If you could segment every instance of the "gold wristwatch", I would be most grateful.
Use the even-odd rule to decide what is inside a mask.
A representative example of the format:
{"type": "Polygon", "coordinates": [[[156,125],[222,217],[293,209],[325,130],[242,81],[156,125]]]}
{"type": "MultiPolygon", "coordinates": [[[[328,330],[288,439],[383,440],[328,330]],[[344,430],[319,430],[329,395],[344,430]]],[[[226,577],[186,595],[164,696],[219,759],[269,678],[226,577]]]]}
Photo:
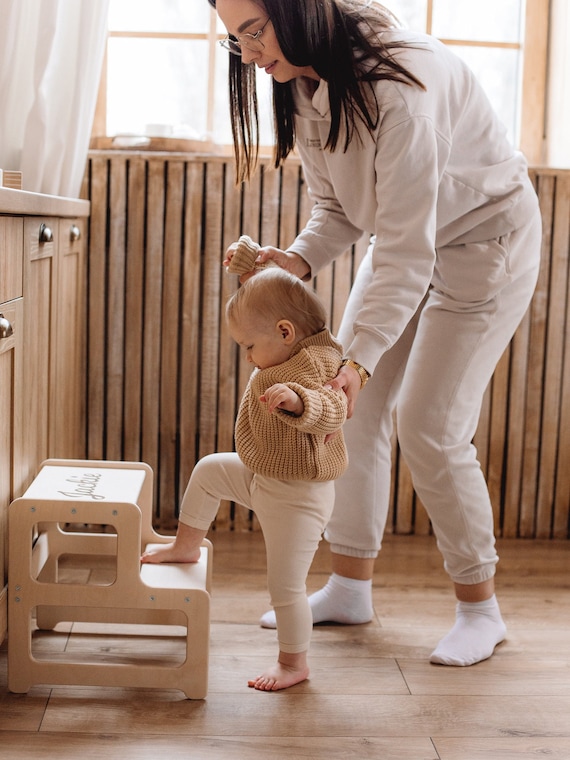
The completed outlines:
{"type": "Polygon", "coordinates": [[[341,366],[349,366],[356,370],[360,376],[361,382],[361,390],[365,386],[371,375],[364,367],[351,359],[346,358],[341,361],[341,366]]]}

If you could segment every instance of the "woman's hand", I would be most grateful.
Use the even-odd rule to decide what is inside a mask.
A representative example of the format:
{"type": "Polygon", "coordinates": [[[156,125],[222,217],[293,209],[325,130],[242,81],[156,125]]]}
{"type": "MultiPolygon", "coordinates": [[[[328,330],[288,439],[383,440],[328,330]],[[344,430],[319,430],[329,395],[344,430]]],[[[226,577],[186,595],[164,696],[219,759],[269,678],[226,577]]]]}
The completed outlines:
{"type": "MultiPolygon", "coordinates": [[[[259,249],[259,253],[256,260],[256,264],[264,264],[271,262],[279,266],[302,280],[310,279],[310,268],[306,261],[299,255],[291,252],[287,252],[271,246],[267,246],[259,249]]],[[[227,267],[231,261],[239,243],[235,242],[228,247],[225,258],[223,262],[223,266],[227,267]]],[[[248,279],[255,274],[258,270],[254,269],[253,270],[241,275],[239,280],[242,284],[248,279]]]]}
{"type": "Polygon", "coordinates": [[[287,252],[271,246],[267,246],[260,249],[260,254],[257,259],[261,263],[272,262],[302,280],[309,279],[311,272],[310,268],[306,261],[298,254],[291,252],[287,252]]]}
{"type": "Polygon", "coordinates": [[[326,384],[325,388],[336,390],[343,390],[347,398],[347,419],[352,416],[359,393],[361,389],[361,379],[359,374],[353,367],[347,366],[342,366],[339,370],[337,376],[326,384]]]}

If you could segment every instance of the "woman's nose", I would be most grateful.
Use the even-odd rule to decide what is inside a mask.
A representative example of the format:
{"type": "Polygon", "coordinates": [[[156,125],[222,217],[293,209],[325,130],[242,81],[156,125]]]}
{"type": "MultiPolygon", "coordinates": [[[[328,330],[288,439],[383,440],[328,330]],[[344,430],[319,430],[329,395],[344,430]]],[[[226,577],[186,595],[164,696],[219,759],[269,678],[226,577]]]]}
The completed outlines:
{"type": "Polygon", "coordinates": [[[241,55],[243,63],[246,64],[252,63],[258,56],[259,58],[260,51],[255,51],[251,50],[244,45],[242,45],[241,50],[241,55]]]}

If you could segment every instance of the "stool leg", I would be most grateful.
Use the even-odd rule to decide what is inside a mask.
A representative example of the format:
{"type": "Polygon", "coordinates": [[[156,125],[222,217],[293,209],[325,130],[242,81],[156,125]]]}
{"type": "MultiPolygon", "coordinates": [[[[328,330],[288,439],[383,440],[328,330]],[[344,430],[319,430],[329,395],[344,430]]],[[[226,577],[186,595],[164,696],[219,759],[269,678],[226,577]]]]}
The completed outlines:
{"type": "Polygon", "coordinates": [[[178,686],[189,699],[202,699],[206,697],[208,688],[209,647],[210,625],[210,603],[209,594],[202,592],[191,595],[192,609],[188,619],[186,651],[186,661],[181,671],[182,679],[178,686]]]}

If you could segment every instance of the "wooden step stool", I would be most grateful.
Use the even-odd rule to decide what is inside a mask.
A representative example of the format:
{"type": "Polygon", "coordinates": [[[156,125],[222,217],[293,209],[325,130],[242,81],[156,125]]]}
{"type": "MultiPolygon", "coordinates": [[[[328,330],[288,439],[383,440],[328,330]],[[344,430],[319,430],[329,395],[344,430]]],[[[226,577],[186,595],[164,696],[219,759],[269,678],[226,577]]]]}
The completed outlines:
{"type": "Polygon", "coordinates": [[[8,689],[21,694],[36,684],[156,687],[180,689],[189,699],[203,699],[207,694],[212,544],[204,539],[199,562],[186,564],[140,564],[140,553],[150,545],[171,542],[174,537],[157,534],[152,527],[153,472],[145,463],[78,460],[45,460],[36,478],[24,494],[9,506],[8,689]],[[32,656],[33,613],[39,628],[49,630],[61,621],[158,625],[183,625],[186,629],[186,648],[184,662],[173,665],[158,664],[159,656],[148,662],[97,662],[44,655],[39,659],[32,656]],[[115,563],[115,580],[106,585],[84,582],[63,583],[59,581],[59,563],[62,555],[82,555],[90,567],[96,569],[102,558],[115,563]],[[79,526],[89,526],[89,531],[77,532],[79,526]]]}

